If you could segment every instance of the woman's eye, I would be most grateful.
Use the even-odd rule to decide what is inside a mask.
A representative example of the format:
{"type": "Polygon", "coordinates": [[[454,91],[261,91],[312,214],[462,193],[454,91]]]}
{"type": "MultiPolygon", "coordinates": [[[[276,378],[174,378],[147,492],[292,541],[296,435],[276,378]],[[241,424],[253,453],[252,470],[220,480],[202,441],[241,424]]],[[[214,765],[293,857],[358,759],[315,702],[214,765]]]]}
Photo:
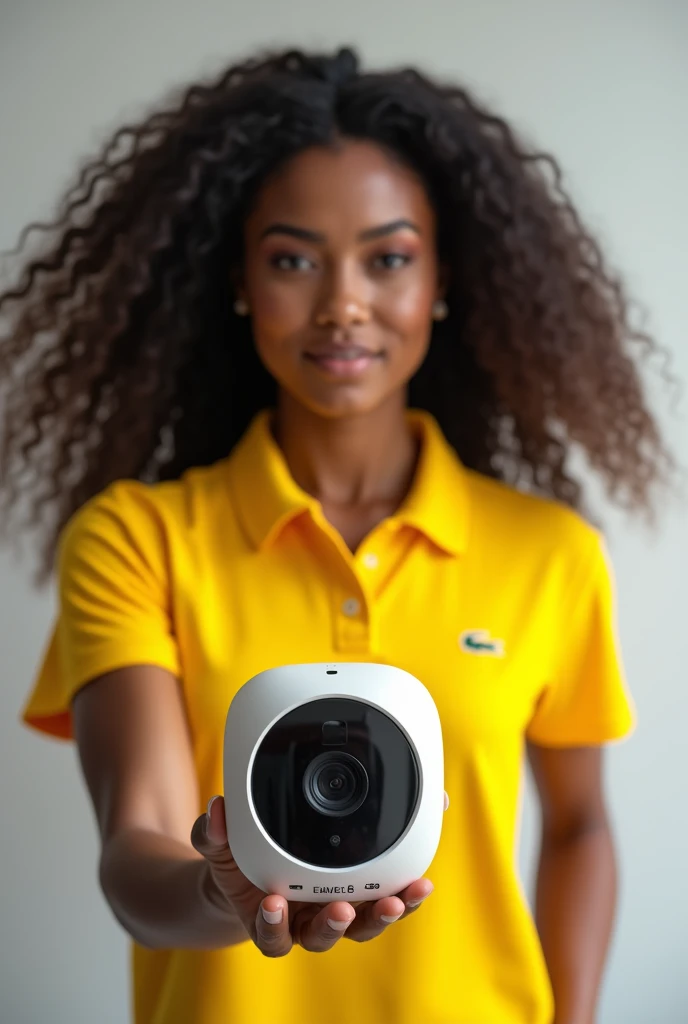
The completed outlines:
{"type": "Polygon", "coordinates": [[[378,266],[382,263],[382,269],[389,270],[393,270],[400,269],[410,263],[412,258],[406,254],[394,253],[385,253],[375,259],[374,263],[378,266]]]}
{"type": "Polygon", "coordinates": [[[270,261],[272,266],[279,270],[289,271],[307,269],[311,266],[311,262],[304,257],[299,255],[289,254],[284,253],[275,255],[270,261]]]}

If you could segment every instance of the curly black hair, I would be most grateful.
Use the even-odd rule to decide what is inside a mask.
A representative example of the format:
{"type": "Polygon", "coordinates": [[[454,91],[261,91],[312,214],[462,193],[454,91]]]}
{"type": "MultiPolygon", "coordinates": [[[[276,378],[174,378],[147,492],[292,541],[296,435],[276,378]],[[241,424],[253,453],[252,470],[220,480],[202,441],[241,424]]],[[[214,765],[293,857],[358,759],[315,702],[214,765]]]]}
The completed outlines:
{"type": "Polygon", "coordinates": [[[229,453],[257,411],[276,403],[276,384],[257,358],[249,322],[234,313],[228,267],[242,263],[242,224],[265,177],[308,146],[329,145],[344,137],[374,141],[418,172],[438,215],[438,258],[450,267],[449,318],[434,325],[428,356],[409,385],[409,405],[430,410],[466,466],[583,510],[582,484],[569,472],[568,455],[578,446],[603,479],[608,497],[630,510],[653,511],[652,490],[669,478],[674,464],[645,398],[638,357],[662,352],[652,337],[630,325],[629,298],[564,191],[559,163],[534,149],[466,89],[407,67],[385,72],[362,72],[356,52],[347,48],[333,54],[267,51],[230,67],[210,81],[186,87],[140,123],[122,126],[66,192],[54,223],[29,225],[21,235],[17,254],[34,228],[43,230],[41,248],[23,261],[15,286],[1,294],[0,377],[4,420],[0,453],[0,518],[5,526],[25,495],[25,525],[43,525],[45,539],[37,580],[44,583],[51,573],[60,531],[75,509],[118,477],[153,481],[177,478],[190,466],[209,464],[229,453]]]}

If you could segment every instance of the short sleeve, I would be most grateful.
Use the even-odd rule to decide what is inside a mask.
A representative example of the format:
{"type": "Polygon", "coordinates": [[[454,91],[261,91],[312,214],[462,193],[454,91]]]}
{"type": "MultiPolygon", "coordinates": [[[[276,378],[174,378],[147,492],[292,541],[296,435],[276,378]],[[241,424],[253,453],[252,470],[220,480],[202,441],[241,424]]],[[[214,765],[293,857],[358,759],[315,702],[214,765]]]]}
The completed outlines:
{"type": "Polygon", "coordinates": [[[57,555],[58,614],[37,677],[21,717],[25,723],[41,731],[66,739],[72,736],[70,702],[80,687],[101,674],[132,664],[154,664],[179,675],[179,655],[173,627],[170,579],[164,523],[149,494],[148,486],[134,481],[119,481],[84,505],[68,522],[60,537],[57,555]]]}
{"type": "Polygon", "coordinates": [[[551,644],[552,655],[551,673],[526,731],[527,738],[534,743],[549,746],[594,745],[621,739],[634,730],[636,718],[634,704],[628,691],[618,635],[615,580],[604,540],[596,530],[586,528],[587,541],[582,576],[577,573],[567,599],[562,604],[560,614],[551,618],[556,625],[556,635],[551,644]]]}

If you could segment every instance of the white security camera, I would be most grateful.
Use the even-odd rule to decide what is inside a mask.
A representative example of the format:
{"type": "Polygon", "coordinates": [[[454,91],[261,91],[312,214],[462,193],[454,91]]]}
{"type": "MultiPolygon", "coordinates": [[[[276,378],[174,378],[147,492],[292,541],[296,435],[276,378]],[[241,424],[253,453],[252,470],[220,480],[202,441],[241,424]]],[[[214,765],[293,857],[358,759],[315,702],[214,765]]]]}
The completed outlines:
{"type": "Polygon", "coordinates": [[[234,696],[227,715],[224,748],[224,787],[227,833],[238,868],[261,890],[305,902],[360,901],[396,894],[425,873],[435,855],[440,839],[444,807],[444,774],[442,734],[439,716],[431,695],[418,679],[397,667],[367,663],[318,663],[276,667],[253,676],[234,696]]]}

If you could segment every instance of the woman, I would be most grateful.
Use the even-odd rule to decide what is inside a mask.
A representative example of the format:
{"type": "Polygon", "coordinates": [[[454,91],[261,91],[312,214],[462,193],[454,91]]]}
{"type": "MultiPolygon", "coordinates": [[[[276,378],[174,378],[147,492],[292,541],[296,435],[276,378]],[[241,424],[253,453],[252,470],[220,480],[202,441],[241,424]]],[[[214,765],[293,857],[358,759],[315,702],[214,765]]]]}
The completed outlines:
{"type": "Polygon", "coordinates": [[[76,740],[102,839],[99,880],[112,911],[133,938],[134,1017],[138,1024],[393,1022],[397,1024],[591,1024],[612,927],[616,887],[615,856],[601,778],[603,745],[629,734],[634,718],[615,639],[613,584],[601,535],[584,517],[581,487],[567,467],[573,446],[585,451],[613,498],[642,511],[672,463],[643,397],[632,345],[655,346],[629,325],[626,296],[562,189],[556,162],[531,151],[508,126],[461,89],[414,72],[362,73],[352,50],[333,56],[275,52],[232,67],[213,84],[191,87],[178,104],[118,133],[69,194],[54,232],[0,306],[12,323],[1,353],[7,391],[3,467],[6,512],[28,491],[35,518],[52,506],[40,579],[58,567],[59,615],[23,718],[40,731],[76,740]],[[262,669],[281,664],[335,660],[392,663],[413,673],[430,689],[442,716],[450,807],[431,874],[397,895],[366,904],[303,905],[257,891],[237,870],[223,824],[221,760],[224,717],[235,689],[262,669]],[[522,753],[527,746],[542,806],[543,836],[533,920],[516,877],[514,853],[522,753]]]}

